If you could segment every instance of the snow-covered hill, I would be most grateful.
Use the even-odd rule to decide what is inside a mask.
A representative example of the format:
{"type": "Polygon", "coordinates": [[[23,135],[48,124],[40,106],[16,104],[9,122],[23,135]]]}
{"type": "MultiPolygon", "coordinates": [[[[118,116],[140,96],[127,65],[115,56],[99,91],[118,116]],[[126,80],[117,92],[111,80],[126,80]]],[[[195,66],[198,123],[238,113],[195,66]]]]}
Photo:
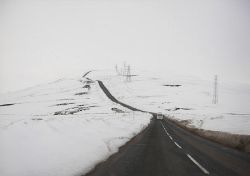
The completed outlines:
{"type": "Polygon", "coordinates": [[[203,129],[227,132],[235,134],[246,134],[250,135],[250,85],[246,84],[227,83],[223,82],[219,79],[218,90],[219,100],[218,104],[212,104],[213,88],[213,80],[203,80],[199,78],[188,76],[182,76],[173,74],[159,73],[159,74],[143,71],[136,73],[136,76],[133,76],[131,82],[125,81],[124,76],[119,76],[114,72],[111,71],[105,74],[101,71],[97,72],[92,72],[90,76],[101,79],[113,94],[116,97],[120,100],[137,108],[153,112],[159,112],[181,121],[188,125],[203,129]]]}
{"type": "Polygon", "coordinates": [[[104,94],[95,80],[102,80],[105,85],[118,100],[145,111],[159,112],[184,122],[189,125],[204,129],[221,131],[236,134],[250,134],[250,101],[250,85],[244,85],[228,84],[219,82],[219,105],[212,104],[212,91],[213,82],[192,77],[158,74],[147,72],[138,72],[132,78],[132,82],[125,81],[124,77],[111,70],[104,70],[100,71],[93,71],[86,76],[73,79],[64,79],[12,93],[0,95],[0,175],[7,176],[47,176],[80,175],[90,170],[97,163],[105,159],[117,150],[122,145],[148,125],[151,117],[148,113],[133,112],[110,101],[104,94]]]}
{"type": "Polygon", "coordinates": [[[117,149],[148,125],[151,116],[145,113],[133,112],[111,102],[105,95],[100,88],[97,82],[84,77],[75,79],[64,79],[12,93],[1,95],[0,102],[0,176],[57,176],[80,175],[85,173],[94,167],[99,162],[105,159],[113,153],[119,150],[117,149]]]}

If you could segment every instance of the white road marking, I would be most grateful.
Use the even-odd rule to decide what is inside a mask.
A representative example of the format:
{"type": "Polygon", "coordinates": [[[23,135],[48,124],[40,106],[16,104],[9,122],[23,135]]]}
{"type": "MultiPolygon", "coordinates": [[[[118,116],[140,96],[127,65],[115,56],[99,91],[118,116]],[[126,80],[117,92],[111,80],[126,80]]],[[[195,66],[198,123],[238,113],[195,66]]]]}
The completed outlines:
{"type": "Polygon", "coordinates": [[[209,171],[208,171],[196,161],[193,157],[188,154],[187,153],[188,158],[201,169],[204,173],[208,175],[209,173],[209,171]]]}
{"type": "MultiPolygon", "coordinates": [[[[209,171],[208,171],[196,161],[193,157],[188,154],[186,154],[191,161],[201,169],[204,173],[208,175],[209,173],[209,171]]],[[[161,124],[164,130],[171,140],[173,141],[173,140],[172,136],[168,133],[164,126],[162,122],[161,123],[161,124]]],[[[178,143],[174,141],[174,144],[181,149],[183,148],[178,144],[178,143]]]]}
{"type": "Polygon", "coordinates": [[[183,148],[176,142],[174,142],[177,147],[181,149],[183,148]]]}
{"type": "Polygon", "coordinates": [[[169,133],[167,131],[161,121],[161,124],[164,130],[171,140],[173,140],[173,139],[169,133]]]}
{"type": "Polygon", "coordinates": [[[168,134],[168,133],[163,124],[162,125],[162,121],[161,124],[165,132],[168,134]]]}

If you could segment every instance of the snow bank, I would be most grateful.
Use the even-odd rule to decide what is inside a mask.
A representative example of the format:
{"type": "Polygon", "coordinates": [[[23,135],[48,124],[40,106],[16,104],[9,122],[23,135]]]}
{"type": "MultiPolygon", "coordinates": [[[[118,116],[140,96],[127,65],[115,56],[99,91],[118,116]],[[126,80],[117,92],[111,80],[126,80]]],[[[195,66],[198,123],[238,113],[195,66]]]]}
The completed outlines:
{"type": "Polygon", "coordinates": [[[40,175],[53,176],[57,175],[64,176],[81,174],[90,170],[97,163],[105,159],[113,153],[117,152],[118,148],[143,129],[149,122],[149,118],[145,118],[145,115],[136,113],[134,116],[120,114],[112,115],[97,115],[66,117],[59,118],[57,117],[51,117],[41,120],[27,120],[15,124],[7,128],[1,130],[0,137],[1,141],[0,150],[0,175],[7,176],[23,175],[26,176],[40,175]]]}

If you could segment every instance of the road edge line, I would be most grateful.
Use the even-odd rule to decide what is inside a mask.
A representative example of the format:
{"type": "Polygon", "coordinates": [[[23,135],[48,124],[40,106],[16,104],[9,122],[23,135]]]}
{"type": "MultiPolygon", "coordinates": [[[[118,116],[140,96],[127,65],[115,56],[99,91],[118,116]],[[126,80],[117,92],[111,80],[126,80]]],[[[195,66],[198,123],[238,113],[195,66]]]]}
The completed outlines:
{"type": "Polygon", "coordinates": [[[188,158],[202,170],[205,174],[209,175],[209,171],[207,170],[193,158],[191,155],[187,154],[186,154],[188,158]]]}

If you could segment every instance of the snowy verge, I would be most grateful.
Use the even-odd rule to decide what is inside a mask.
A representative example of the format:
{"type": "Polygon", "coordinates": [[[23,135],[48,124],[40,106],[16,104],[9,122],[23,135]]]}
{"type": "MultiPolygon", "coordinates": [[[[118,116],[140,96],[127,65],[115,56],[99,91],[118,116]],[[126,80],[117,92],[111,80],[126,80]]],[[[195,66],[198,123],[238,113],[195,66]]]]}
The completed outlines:
{"type": "Polygon", "coordinates": [[[32,175],[41,176],[54,176],[58,175],[63,176],[82,174],[87,172],[94,167],[97,163],[102,161],[109,157],[112,154],[118,151],[118,148],[124,144],[143,129],[144,129],[149,122],[150,118],[146,115],[141,113],[135,113],[133,118],[133,114],[99,115],[90,115],[89,117],[73,116],[63,117],[59,119],[54,117],[50,117],[42,120],[27,120],[23,122],[15,124],[1,131],[0,136],[1,141],[0,150],[0,175],[5,176],[34,176],[32,175]]]}
{"type": "Polygon", "coordinates": [[[250,135],[235,134],[227,133],[229,132],[215,131],[207,130],[198,128],[193,125],[190,125],[190,121],[188,120],[181,120],[169,117],[165,118],[168,120],[169,120],[182,128],[202,137],[210,140],[223,145],[229,147],[245,152],[250,152],[250,135]]]}

